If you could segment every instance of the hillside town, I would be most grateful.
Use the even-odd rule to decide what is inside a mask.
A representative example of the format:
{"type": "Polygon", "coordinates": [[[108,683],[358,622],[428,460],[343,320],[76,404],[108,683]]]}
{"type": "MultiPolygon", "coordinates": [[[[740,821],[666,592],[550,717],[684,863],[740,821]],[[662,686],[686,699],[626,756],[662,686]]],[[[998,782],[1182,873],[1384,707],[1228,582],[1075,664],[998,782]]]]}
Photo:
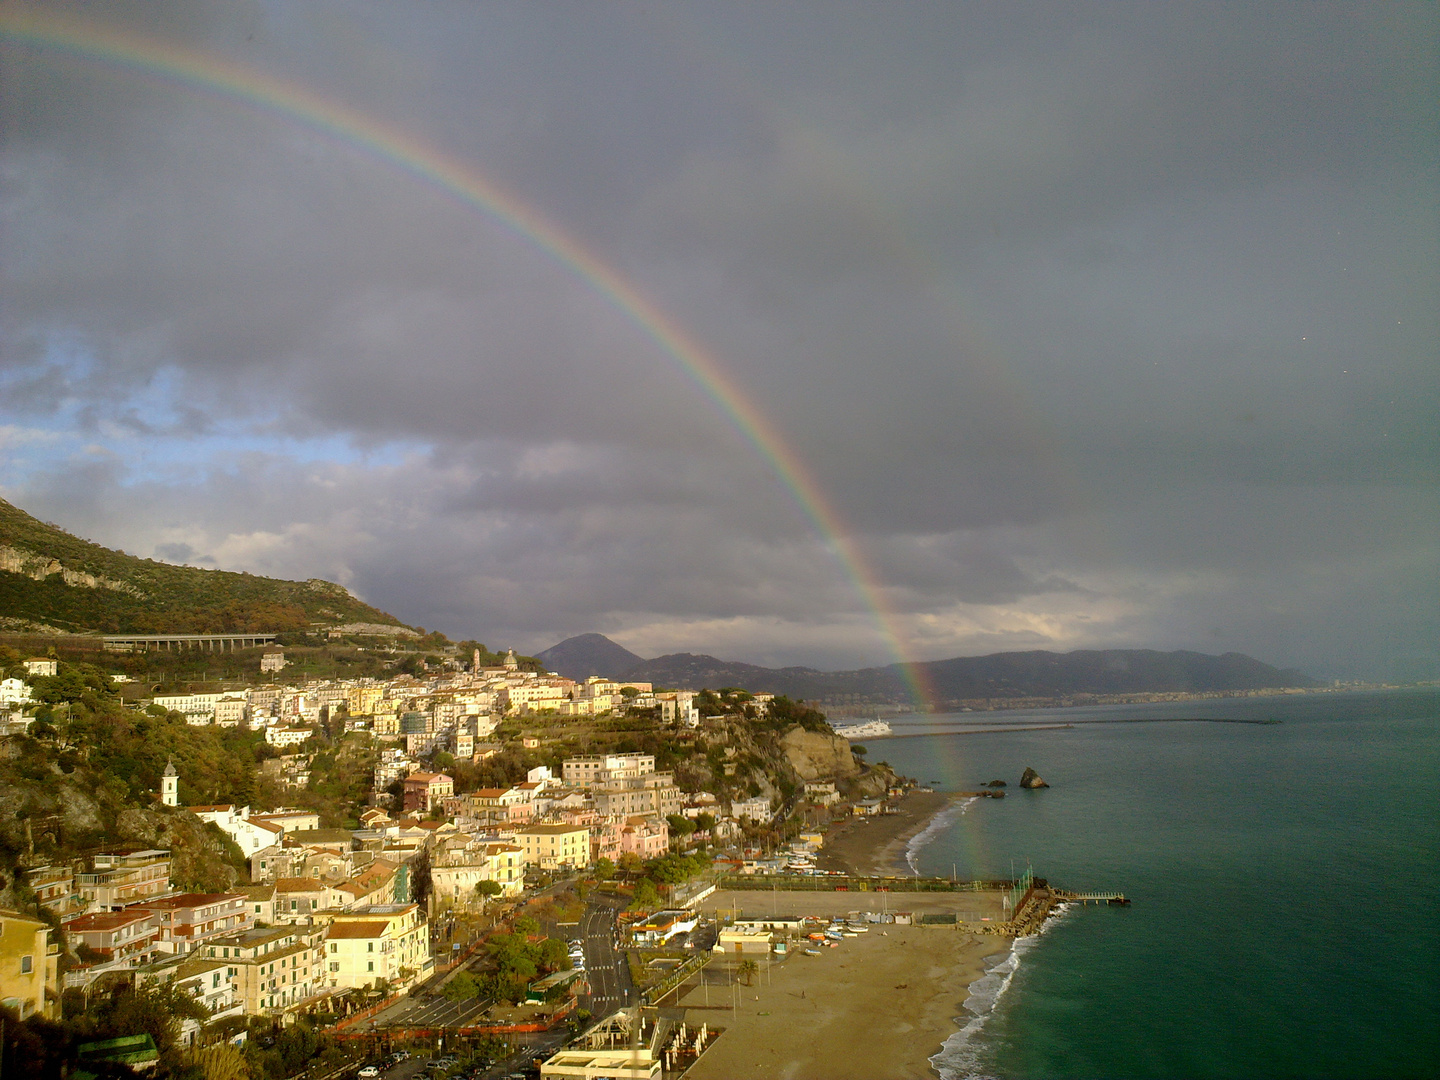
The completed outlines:
{"type": "MultiPolygon", "coordinates": [[[[157,782],[140,794],[145,813],[162,822],[192,817],[202,839],[219,833],[233,884],[204,892],[188,888],[177,868],[197,844],[105,844],[61,858],[21,857],[13,893],[33,896],[30,911],[0,911],[0,991],[19,1019],[59,1019],[119,993],[180,992],[203,1008],[178,1018],[176,1047],[246,1046],[259,1023],[338,1032],[348,1023],[469,972],[490,970],[488,943],[513,931],[535,904],[583,909],[586,889],[603,888],[617,944],[638,948],[685,940],[698,925],[693,902],[719,874],[818,874],[814,858],[832,816],[878,813],[904,786],[886,770],[866,770],[817,713],[769,694],[674,691],[598,677],[575,681],[522,665],[512,651],[488,667],[480,654],[388,678],[286,681],[283,649],[260,651],[257,680],[184,693],[129,685],[126,675],[108,675],[125,714],[174,725],[198,738],[244,738],[254,747],[263,790],[279,797],[265,805],[193,801],[203,785],[180,753],[168,754],[157,782]],[[351,751],[368,769],[358,800],[338,810],[313,798],[339,753],[351,751]],[[622,750],[606,727],[644,732],[672,762],[701,755],[715,767],[708,775],[657,767],[657,753],[622,750]],[[470,783],[490,765],[541,760],[507,783],[470,783]],[[757,736],[776,725],[775,760],[760,761],[757,736]],[[617,744],[591,753],[564,753],[579,730],[588,745],[617,744]]],[[[586,978],[586,952],[574,939],[514,982],[469,992],[468,1007],[519,1005],[540,986],[546,1025],[635,1004],[634,992],[616,993],[586,978]]],[[[52,657],[31,657],[0,684],[0,732],[11,757],[67,742],[54,688],[80,670],[52,657]]],[[[704,950],[756,948],[756,928],[723,939],[718,924],[704,950]]],[[[598,958],[629,988],[635,985],[622,951],[598,958]]]]}

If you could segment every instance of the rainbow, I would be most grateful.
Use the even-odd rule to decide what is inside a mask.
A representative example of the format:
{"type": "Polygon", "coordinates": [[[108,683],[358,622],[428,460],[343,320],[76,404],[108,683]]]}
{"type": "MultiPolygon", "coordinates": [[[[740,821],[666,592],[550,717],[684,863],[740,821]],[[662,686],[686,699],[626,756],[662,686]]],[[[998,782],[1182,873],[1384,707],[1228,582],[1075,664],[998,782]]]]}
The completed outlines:
{"type": "Polygon", "coordinates": [[[807,466],[713,354],[655,305],[635,285],[554,224],[477,171],[426,142],[346,106],[325,99],[305,87],[217,57],[113,27],[32,10],[0,12],[0,45],[71,58],[223,99],[291,121],[369,155],[477,209],[573,271],[675,361],[760,456],[831,549],[875,619],[917,705],[930,706],[937,700],[925,671],[911,660],[883,588],[807,466]]]}

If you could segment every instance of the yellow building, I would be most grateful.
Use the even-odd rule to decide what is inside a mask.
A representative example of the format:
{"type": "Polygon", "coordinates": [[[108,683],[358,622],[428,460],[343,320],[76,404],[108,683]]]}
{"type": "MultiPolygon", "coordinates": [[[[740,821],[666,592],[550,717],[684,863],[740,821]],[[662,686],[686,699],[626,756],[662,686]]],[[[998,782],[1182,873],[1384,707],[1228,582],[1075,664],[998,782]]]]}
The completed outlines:
{"type": "Polygon", "coordinates": [[[241,1003],[246,1014],[257,1015],[279,1013],[315,995],[325,986],[323,958],[323,927],[297,924],[289,927],[245,931],[209,941],[203,948],[204,960],[222,962],[235,999],[241,1003]]]}
{"type": "Polygon", "coordinates": [[[58,946],[49,942],[50,927],[45,923],[12,911],[0,911],[0,1006],[14,1010],[22,1020],[37,1014],[49,1019],[57,1019],[59,1015],[58,976],[58,946]]]}
{"type": "Polygon", "coordinates": [[[536,824],[516,831],[513,841],[522,848],[525,864],[550,869],[587,866],[590,860],[589,827],[564,824],[536,824]]]}
{"type": "Polygon", "coordinates": [[[374,906],[336,915],[328,929],[325,942],[326,979],[331,987],[364,988],[384,981],[394,988],[406,988],[429,976],[433,969],[429,949],[428,926],[416,904],[391,904],[374,906]]]}
{"type": "Polygon", "coordinates": [[[475,891],[481,881],[493,881],[501,887],[500,895],[507,897],[519,895],[523,889],[524,852],[522,847],[504,842],[438,851],[431,857],[432,904],[450,907],[466,908],[471,905],[483,906],[484,898],[475,891]]]}

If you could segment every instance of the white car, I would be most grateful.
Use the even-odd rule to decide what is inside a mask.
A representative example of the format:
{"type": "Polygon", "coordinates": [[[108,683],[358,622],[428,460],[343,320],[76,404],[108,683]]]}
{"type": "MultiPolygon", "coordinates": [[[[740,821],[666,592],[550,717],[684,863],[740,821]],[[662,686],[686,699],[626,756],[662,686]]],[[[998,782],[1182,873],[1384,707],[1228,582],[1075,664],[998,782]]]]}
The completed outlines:
{"type": "Polygon", "coordinates": [[[380,1069],[375,1066],[371,1065],[361,1068],[357,1074],[357,1080],[376,1080],[381,1074],[380,1069]]]}

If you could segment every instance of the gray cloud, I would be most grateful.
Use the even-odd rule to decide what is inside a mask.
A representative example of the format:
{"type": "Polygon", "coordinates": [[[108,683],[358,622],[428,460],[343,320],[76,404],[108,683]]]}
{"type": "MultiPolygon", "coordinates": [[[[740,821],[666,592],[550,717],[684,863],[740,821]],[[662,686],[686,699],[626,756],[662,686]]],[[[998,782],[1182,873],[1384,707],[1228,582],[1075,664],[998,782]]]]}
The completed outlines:
{"type": "MultiPolygon", "coordinates": [[[[1436,15],[1432,6],[974,5],[956,9],[632,7],[401,6],[99,3],[74,11],[276,75],[432,143],[556,221],[696,338],[778,428],[872,568],[901,634],[925,657],[1016,647],[1124,644],[1240,650],[1321,673],[1388,675],[1395,658],[1434,655],[1437,436],[1436,15]]],[[[753,660],[834,666],[891,660],[867,601],[775,473],[688,373],[571,268],[489,217],[365,152],[263,110],[54,55],[12,48],[3,60],[0,482],[8,499],[108,543],[285,576],[332,576],[410,621],[533,649],[596,628],[647,654],[685,647],[753,660]]]]}

